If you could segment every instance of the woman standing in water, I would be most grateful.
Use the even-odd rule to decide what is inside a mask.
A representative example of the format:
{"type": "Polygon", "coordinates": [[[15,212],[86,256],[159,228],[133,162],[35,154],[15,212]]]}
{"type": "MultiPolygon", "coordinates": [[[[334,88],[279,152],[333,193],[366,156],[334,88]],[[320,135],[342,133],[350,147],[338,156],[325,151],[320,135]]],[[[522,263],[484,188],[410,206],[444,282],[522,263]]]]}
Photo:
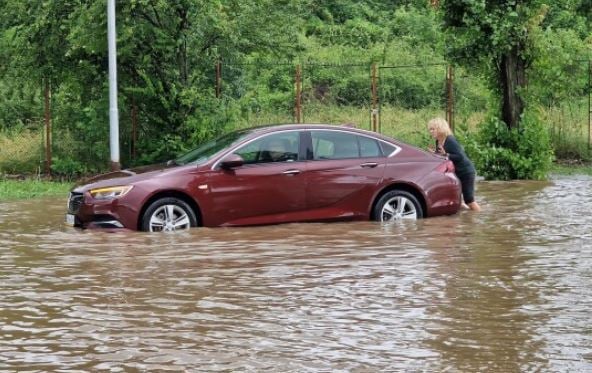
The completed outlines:
{"type": "Polygon", "coordinates": [[[463,148],[453,135],[451,130],[447,121],[441,118],[434,118],[428,122],[428,130],[430,134],[436,141],[436,149],[430,148],[430,150],[438,154],[446,155],[453,163],[455,167],[455,173],[461,183],[463,199],[465,204],[473,211],[480,211],[480,207],[474,198],[474,192],[476,171],[473,164],[466,154],[463,148]]]}

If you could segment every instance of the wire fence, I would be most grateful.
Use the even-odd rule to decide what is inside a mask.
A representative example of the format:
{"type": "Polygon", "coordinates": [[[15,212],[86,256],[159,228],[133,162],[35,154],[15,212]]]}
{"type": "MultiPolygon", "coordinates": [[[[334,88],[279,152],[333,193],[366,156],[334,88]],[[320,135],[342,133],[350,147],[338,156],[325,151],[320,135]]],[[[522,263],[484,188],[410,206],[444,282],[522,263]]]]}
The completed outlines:
{"type": "Polygon", "coordinates": [[[592,60],[585,61],[576,61],[563,69],[568,72],[561,82],[561,87],[557,87],[553,82],[545,82],[546,88],[536,100],[542,103],[539,109],[540,115],[544,122],[549,124],[549,132],[553,141],[557,158],[577,159],[580,154],[592,154],[592,60]]]}
{"type": "Polygon", "coordinates": [[[327,123],[355,123],[362,127],[369,128],[369,116],[372,109],[372,98],[370,90],[371,85],[369,65],[354,64],[342,65],[320,64],[305,64],[300,67],[301,73],[295,76],[302,82],[300,90],[296,89],[295,96],[295,121],[300,122],[327,123]],[[302,113],[300,119],[298,113],[302,113]],[[300,101],[298,95],[302,96],[300,101]]]}
{"type": "Polygon", "coordinates": [[[294,87],[295,81],[294,64],[280,63],[271,65],[262,63],[256,64],[220,63],[216,63],[216,79],[215,88],[216,96],[225,103],[231,103],[240,102],[240,123],[235,123],[235,127],[255,126],[270,123],[287,123],[295,120],[294,105],[294,87]]]}
{"type": "MultiPolygon", "coordinates": [[[[424,146],[430,141],[424,126],[431,117],[439,116],[447,118],[452,126],[474,132],[483,120],[492,98],[484,82],[466,71],[442,64],[394,66],[365,64],[328,65],[322,64],[237,64],[220,62],[211,68],[211,88],[221,103],[221,110],[239,110],[239,114],[227,128],[238,128],[273,123],[350,123],[360,127],[390,135],[412,144],[424,146]]],[[[51,111],[34,125],[20,131],[0,132],[0,173],[48,173],[76,169],[76,165],[83,165],[85,172],[105,171],[109,166],[109,125],[86,131],[85,120],[91,121],[100,116],[97,109],[82,107],[80,115],[75,118],[64,117],[62,106],[75,105],[62,95],[51,97],[51,111]]],[[[569,70],[570,87],[560,96],[545,87],[533,87],[538,104],[539,115],[548,126],[557,157],[580,157],[583,153],[590,157],[592,146],[592,61],[580,61],[569,70]]],[[[140,117],[136,102],[125,102],[120,119],[120,147],[121,161],[124,166],[138,160],[137,144],[167,134],[150,126],[147,119],[140,117]]]]}
{"type": "Polygon", "coordinates": [[[444,64],[428,64],[430,65],[386,66],[380,66],[378,77],[378,131],[396,137],[413,144],[423,146],[430,140],[426,130],[426,125],[429,119],[437,116],[446,118],[454,128],[454,98],[450,89],[452,82],[450,74],[450,67],[444,64]]]}

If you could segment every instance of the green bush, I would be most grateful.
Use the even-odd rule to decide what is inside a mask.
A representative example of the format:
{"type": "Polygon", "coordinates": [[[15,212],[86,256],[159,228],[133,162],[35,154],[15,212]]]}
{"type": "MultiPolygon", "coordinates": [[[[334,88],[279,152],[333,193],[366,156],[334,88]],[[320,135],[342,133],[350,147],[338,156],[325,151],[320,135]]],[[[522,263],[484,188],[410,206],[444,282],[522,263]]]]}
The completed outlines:
{"type": "Polygon", "coordinates": [[[79,161],[69,158],[65,158],[53,157],[52,162],[51,169],[54,176],[66,177],[68,178],[76,176],[80,176],[86,174],[90,172],[89,168],[85,166],[85,164],[79,161]]]}
{"type": "Polygon", "coordinates": [[[534,179],[538,180],[546,178],[554,159],[554,155],[547,130],[536,116],[526,114],[522,116],[521,126],[517,129],[509,129],[505,123],[493,116],[480,125],[476,136],[470,136],[465,132],[461,135],[466,151],[473,160],[477,169],[477,173],[489,180],[534,179]]]}

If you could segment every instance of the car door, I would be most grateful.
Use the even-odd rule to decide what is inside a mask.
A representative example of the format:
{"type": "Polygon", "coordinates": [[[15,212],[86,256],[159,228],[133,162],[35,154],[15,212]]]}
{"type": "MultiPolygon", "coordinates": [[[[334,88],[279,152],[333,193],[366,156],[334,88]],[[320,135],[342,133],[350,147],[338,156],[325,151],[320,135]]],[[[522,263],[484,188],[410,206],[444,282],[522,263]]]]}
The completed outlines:
{"type": "Polygon", "coordinates": [[[207,218],[210,225],[238,225],[278,223],[291,221],[293,213],[299,212],[305,208],[305,182],[303,178],[306,163],[300,155],[300,131],[293,130],[265,135],[239,147],[232,152],[239,155],[245,160],[245,165],[229,170],[215,169],[209,177],[210,214],[207,218]]]}
{"type": "Polygon", "coordinates": [[[312,157],[307,166],[306,179],[307,179],[306,196],[307,209],[338,208],[345,214],[349,212],[364,213],[369,207],[370,202],[376,191],[376,187],[381,180],[384,172],[385,160],[377,140],[369,137],[338,130],[310,130],[312,157]]]}

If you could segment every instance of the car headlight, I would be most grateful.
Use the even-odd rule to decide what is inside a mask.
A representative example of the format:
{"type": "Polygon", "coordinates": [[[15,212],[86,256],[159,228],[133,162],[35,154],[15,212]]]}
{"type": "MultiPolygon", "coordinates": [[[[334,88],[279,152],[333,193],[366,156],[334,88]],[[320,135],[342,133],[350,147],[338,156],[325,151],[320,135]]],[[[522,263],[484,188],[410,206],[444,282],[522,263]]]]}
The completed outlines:
{"type": "Polygon", "coordinates": [[[89,192],[93,198],[101,200],[118,198],[123,196],[129,192],[134,186],[117,186],[115,187],[110,187],[93,189],[89,191],[89,192]]]}

